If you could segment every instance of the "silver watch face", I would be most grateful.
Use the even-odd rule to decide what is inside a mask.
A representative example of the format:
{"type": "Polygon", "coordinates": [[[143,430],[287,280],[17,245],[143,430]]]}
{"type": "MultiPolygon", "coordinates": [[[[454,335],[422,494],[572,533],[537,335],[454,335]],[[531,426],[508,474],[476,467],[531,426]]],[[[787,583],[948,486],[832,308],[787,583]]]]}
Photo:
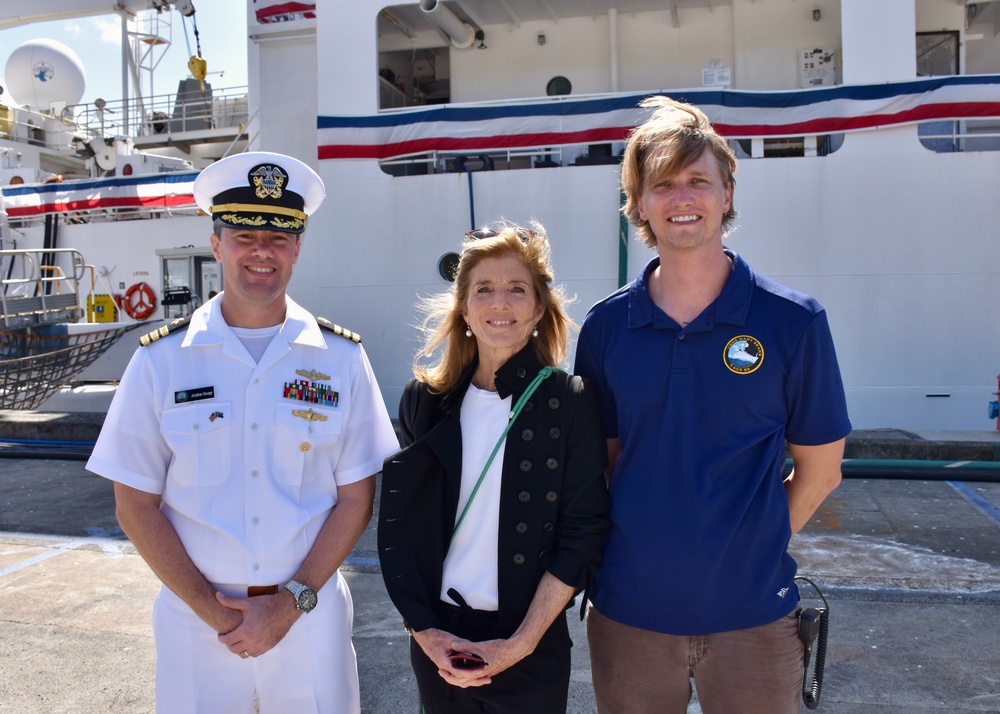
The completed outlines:
{"type": "Polygon", "coordinates": [[[318,600],[316,592],[310,588],[303,589],[298,596],[296,605],[299,610],[305,613],[309,612],[315,608],[318,600]]]}

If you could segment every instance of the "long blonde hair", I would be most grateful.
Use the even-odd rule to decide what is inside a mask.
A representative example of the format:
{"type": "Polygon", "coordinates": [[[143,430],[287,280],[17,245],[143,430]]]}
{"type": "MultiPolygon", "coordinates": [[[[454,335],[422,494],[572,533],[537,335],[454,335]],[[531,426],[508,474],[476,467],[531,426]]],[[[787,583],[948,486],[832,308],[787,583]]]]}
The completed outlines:
{"type": "Polygon", "coordinates": [[[471,272],[484,259],[509,255],[516,255],[528,269],[532,279],[535,297],[544,313],[536,327],[539,336],[530,339],[538,360],[544,365],[556,367],[565,359],[570,328],[576,326],[564,311],[566,301],[562,286],[552,286],[554,278],[550,263],[550,247],[543,226],[533,222],[530,230],[511,223],[503,223],[494,231],[477,231],[487,237],[470,236],[464,241],[454,281],[449,291],[423,299],[418,303],[425,316],[420,324],[425,337],[423,346],[414,359],[413,370],[417,379],[427,384],[434,393],[442,393],[452,389],[477,356],[477,341],[465,335],[467,327],[463,313],[468,300],[471,272]],[[442,345],[443,349],[437,362],[423,364],[422,359],[431,358],[442,345]]]}

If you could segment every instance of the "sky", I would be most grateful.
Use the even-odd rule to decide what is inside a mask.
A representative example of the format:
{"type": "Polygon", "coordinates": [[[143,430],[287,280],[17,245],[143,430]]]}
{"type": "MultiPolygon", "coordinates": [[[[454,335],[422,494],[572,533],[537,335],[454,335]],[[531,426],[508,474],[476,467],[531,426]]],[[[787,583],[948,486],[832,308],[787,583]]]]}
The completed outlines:
{"type": "MultiPolygon", "coordinates": [[[[117,14],[34,24],[0,31],[0,75],[5,70],[8,56],[25,41],[42,38],[55,40],[68,46],[80,57],[86,76],[86,85],[82,102],[91,102],[99,96],[110,102],[122,99],[121,36],[121,20],[117,14]]],[[[247,84],[246,31],[246,0],[193,0],[202,56],[207,62],[207,81],[217,88],[242,86],[247,84]]],[[[153,92],[158,95],[176,93],[180,80],[190,76],[187,64],[189,57],[196,52],[196,40],[192,20],[173,10],[170,14],[170,28],[160,28],[161,37],[169,33],[170,45],[152,56],[159,59],[153,77],[153,92]]],[[[148,82],[143,91],[149,93],[148,82]]]]}

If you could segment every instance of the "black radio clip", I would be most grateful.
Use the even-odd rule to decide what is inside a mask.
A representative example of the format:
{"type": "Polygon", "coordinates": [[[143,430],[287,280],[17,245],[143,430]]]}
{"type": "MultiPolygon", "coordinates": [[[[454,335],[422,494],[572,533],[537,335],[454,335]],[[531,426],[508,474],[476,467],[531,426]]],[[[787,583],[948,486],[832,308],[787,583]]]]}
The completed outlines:
{"type": "Polygon", "coordinates": [[[798,635],[804,646],[804,673],[802,699],[807,708],[814,709],[818,707],[821,693],[825,663],[830,610],[827,600],[816,584],[811,580],[803,576],[796,576],[794,580],[808,583],[824,604],[819,608],[811,607],[800,610],[798,635]]]}

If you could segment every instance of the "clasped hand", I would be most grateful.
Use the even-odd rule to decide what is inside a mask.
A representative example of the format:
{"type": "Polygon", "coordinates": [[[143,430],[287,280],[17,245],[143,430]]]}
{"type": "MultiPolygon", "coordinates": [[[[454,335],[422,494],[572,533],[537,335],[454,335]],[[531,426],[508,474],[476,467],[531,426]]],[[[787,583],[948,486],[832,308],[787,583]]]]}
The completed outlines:
{"type": "Polygon", "coordinates": [[[531,653],[515,638],[473,642],[436,628],[429,628],[412,634],[423,651],[437,666],[439,675],[449,684],[463,688],[484,686],[492,683],[492,677],[504,671],[531,653]],[[452,662],[452,654],[461,652],[470,653],[480,657],[487,663],[484,667],[473,669],[456,668],[452,662]]]}
{"type": "Polygon", "coordinates": [[[221,605],[241,615],[242,621],[232,630],[218,634],[219,641],[233,653],[241,656],[257,657],[271,649],[284,638],[291,626],[301,613],[291,605],[288,596],[283,593],[245,598],[232,597],[216,592],[216,598],[221,605]]]}

